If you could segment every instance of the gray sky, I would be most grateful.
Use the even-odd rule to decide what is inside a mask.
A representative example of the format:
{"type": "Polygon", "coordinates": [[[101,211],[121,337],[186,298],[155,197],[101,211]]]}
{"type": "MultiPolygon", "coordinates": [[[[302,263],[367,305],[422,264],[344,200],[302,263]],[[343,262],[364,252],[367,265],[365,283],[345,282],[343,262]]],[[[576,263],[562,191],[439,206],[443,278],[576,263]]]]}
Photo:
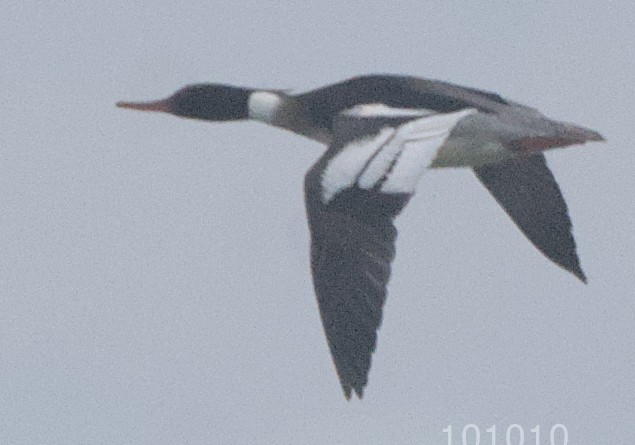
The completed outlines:
{"type": "Polygon", "coordinates": [[[5,2],[0,20],[0,84],[4,85],[0,123],[0,444],[378,443],[448,443],[442,428],[453,424],[457,444],[464,424],[478,424],[487,445],[485,429],[496,424],[501,444],[509,424],[521,424],[531,444],[530,428],[540,424],[545,445],[552,424],[566,424],[571,444],[627,444],[635,434],[635,230],[634,29],[635,7],[632,2],[540,2],[523,4],[468,2],[257,2],[193,2],[140,6],[118,0],[102,4],[71,2],[5,2]],[[314,142],[254,123],[219,125],[115,109],[115,101],[162,98],[187,83],[205,81],[304,90],[366,72],[413,74],[491,90],[537,108],[549,116],[597,129],[609,142],[572,147],[546,156],[567,199],[588,286],[549,262],[533,248],[468,170],[433,171],[424,175],[415,198],[399,220],[398,252],[365,400],[344,401],[321,327],[308,267],[308,237],[302,193],[303,175],[324,149],[314,142]]]}

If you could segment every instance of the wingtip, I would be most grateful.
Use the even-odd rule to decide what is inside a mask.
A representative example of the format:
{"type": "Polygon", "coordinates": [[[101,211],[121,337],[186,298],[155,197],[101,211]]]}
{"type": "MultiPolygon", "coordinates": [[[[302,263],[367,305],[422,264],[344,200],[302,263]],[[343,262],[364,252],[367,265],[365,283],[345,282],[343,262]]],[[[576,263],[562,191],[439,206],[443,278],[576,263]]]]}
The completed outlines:
{"type": "Polygon", "coordinates": [[[580,269],[578,270],[573,272],[576,277],[584,284],[588,284],[588,280],[586,276],[582,270],[580,269]]]}
{"type": "Polygon", "coordinates": [[[585,274],[579,264],[577,264],[572,267],[565,267],[565,269],[571,273],[577,278],[584,284],[586,285],[588,280],[585,274]]]}

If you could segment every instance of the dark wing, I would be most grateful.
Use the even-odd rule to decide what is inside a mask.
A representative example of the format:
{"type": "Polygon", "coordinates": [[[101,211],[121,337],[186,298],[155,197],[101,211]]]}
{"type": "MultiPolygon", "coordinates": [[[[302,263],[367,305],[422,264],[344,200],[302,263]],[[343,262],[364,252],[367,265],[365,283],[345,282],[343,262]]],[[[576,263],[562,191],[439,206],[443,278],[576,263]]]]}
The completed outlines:
{"type": "Polygon", "coordinates": [[[389,194],[381,192],[379,183],[373,188],[363,189],[355,185],[345,187],[326,203],[324,197],[324,171],[338,153],[346,144],[367,131],[376,132],[380,128],[372,121],[339,118],[334,143],[319,161],[310,169],[305,178],[305,193],[307,213],[311,237],[311,270],[322,322],[338,376],[346,398],[350,398],[351,391],[362,397],[376,343],[377,331],[381,323],[383,306],[386,296],[386,288],[390,273],[390,264],[395,255],[395,242],[397,233],[392,221],[407,202],[411,194],[389,194]]]}
{"type": "Polygon", "coordinates": [[[407,203],[415,188],[419,176],[459,119],[475,111],[468,108],[454,113],[431,115],[386,116],[356,117],[341,115],[336,119],[333,143],[321,159],[311,168],[305,179],[306,206],[311,236],[311,268],[322,321],[332,355],[344,393],[348,399],[353,391],[361,398],[365,386],[376,341],[376,333],[381,321],[391,263],[395,254],[396,230],[392,222],[407,203]]]}
{"type": "Polygon", "coordinates": [[[572,232],[572,226],[568,213],[567,207],[558,185],[542,154],[510,160],[473,169],[477,176],[524,234],[547,258],[572,273],[586,284],[586,277],[580,265],[572,232]]]}
{"type": "Polygon", "coordinates": [[[371,355],[375,349],[378,329],[381,323],[387,285],[395,252],[396,229],[393,225],[393,218],[408,200],[409,195],[383,195],[375,191],[366,191],[355,188],[342,193],[326,206],[307,197],[307,210],[311,232],[311,269],[322,322],[339,379],[346,397],[350,399],[351,389],[362,398],[371,362],[371,355]]]}

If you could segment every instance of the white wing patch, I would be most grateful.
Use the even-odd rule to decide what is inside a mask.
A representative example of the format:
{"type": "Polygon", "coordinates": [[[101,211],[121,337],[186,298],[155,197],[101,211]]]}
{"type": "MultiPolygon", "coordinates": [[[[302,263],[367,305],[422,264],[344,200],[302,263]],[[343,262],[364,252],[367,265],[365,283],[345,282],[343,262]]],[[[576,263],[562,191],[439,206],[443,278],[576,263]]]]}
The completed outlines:
{"type": "Polygon", "coordinates": [[[381,103],[375,103],[371,104],[367,104],[357,105],[344,111],[343,114],[362,117],[394,117],[423,116],[435,114],[434,111],[426,109],[398,108],[391,107],[381,103]]]}
{"type": "Polygon", "coordinates": [[[363,189],[370,189],[385,176],[387,172],[402,149],[402,142],[399,128],[396,131],[384,144],[384,145],[367,166],[357,181],[358,186],[363,189]]]}
{"type": "Polygon", "coordinates": [[[393,167],[387,174],[387,178],[381,187],[381,191],[387,193],[414,193],[417,184],[426,167],[430,165],[436,155],[438,150],[443,144],[458,121],[466,116],[478,112],[474,109],[467,109],[452,113],[439,114],[410,121],[400,126],[396,138],[401,147],[398,158],[393,167]]]}
{"type": "Polygon", "coordinates": [[[391,127],[384,128],[374,137],[350,142],[329,162],[322,175],[322,201],[326,205],[340,192],[356,184],[359,188],[368,190],[381,183],[380,191],[386,193],[413,193],[423,171],[431,164],[437,153],[454,127],[462,117],[478,112],[474,109],[465,109],[457,112],[422,116],[404,123],[395,128],[391,127]]]}
{"type": "Polygon", "coordinates": [[[344,147],[328,164],[322,174],[321,180],[322,192],[322,199],[325,204],[331,201],[334,196],[341,191],[354,185],[355,181],[366,165],[368,161],[393,135],[396,131],[394,128],[388,127],[381,130],[378,134],[371,138],[353,141],[344,147]]]}

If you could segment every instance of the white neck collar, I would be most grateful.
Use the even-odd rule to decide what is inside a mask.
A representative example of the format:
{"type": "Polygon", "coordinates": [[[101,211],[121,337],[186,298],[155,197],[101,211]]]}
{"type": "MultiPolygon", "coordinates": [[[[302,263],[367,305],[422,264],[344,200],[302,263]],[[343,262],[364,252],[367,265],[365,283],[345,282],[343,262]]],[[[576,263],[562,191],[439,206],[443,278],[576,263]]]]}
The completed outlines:
{"type": "Polygon", "coordinates": [[[251,119],[263,122],[268,124],[272,124],[282,101],[282,97],[277,93],[269,91],[255,91],[250,96],[248,100],[248,117],[251,119]]]}

